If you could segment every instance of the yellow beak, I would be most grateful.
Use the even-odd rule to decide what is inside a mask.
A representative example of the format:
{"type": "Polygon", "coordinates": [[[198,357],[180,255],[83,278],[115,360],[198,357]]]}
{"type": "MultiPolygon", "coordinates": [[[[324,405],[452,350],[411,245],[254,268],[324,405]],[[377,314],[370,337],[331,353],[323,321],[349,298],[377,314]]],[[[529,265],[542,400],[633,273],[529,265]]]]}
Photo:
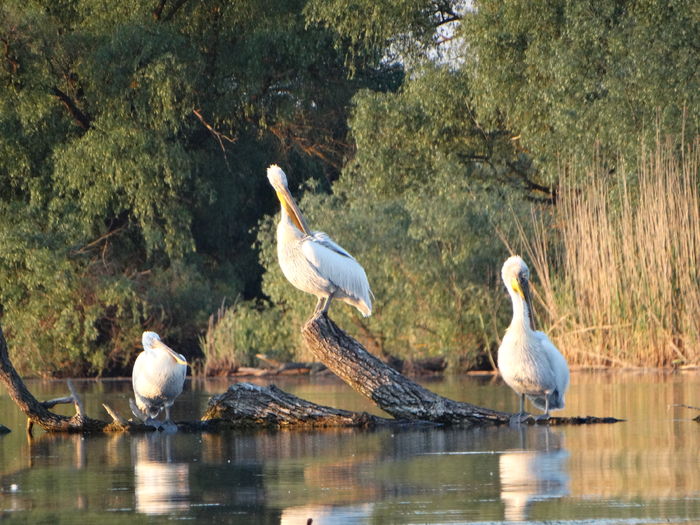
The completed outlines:
{"type": "Polygon", "coordinates": [[[176,363],[181,364],[187,366],[188,364],[184,357],[160,341],[156,341],[153,343],[153,347],[160,348],[168,353],[173,359],[176,363]]]}
{"type": "Polygon", "coordinates": [[[275,188],[279,200],[282,206],[299,230],[308,235],[310,235],[310,230],[296,203],[287,188],[275,188]]]}

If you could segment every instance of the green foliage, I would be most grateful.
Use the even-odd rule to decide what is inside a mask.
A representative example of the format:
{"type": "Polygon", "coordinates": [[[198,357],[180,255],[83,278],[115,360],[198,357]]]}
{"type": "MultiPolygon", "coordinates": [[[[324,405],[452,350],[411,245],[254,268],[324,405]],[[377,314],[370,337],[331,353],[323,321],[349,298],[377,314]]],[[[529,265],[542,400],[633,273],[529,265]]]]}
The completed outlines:
{"type": "Polygon", "coordinates": [[[261,353],[283,362],[291,360],[294,355],[293,347],[294,341],[292,337],[293,327],[284,321],[284,312],[280,309],[261,307],[252,302],[238,303],[230,307],[221,307],[217,313],[216,318],[212,315],[208,330],[200,341],[204,354],[204,364],[203,371],[205,375],[225,374],[241,366],[253,366],[259,364],[256,355],[261,353]]]}
{"type": "MultiPolygon", "coordinates": [[[[301,205],[313,228],[325,231],[358,259],[365,269],[376,298],[372,317],[364,319],[352,308],[336,300],[330,309],[332,317],[375,353],[410,358],[445,355],[455,364],[474,366],[485,349],[489,349],[508,314],[504,306],[505,293],[500,293],[499,261],[505,258],[507,250],[498,242],[492,242],[497,230],[509,232],[512,216],[511,198],[471,188],[469,180],[449,171],[435,174],[433,191],[406,191],[401,198],[375,199],[371,190],[358,189],[333,196],[307,191],[301,205]]],[[[261,264],[268,269],[263,278],[263,289],[276,309],[284,314],[282,318],[256,324],[259,335],[282,329],[294,334],[312,313],[316,299],[292,287],[283,276],[277,262],[275,234],[275,224],[269,219],[260,228],[261,264]]],[[[310,360],[298,335],[293,342],[297,358],[310,360]]],[[[343,176],[336,187],[343,188],[351,184],[343,176]]]]}
{"type": "Polygon", "coordinates": [[[437,2],[425,0],[400,0],[393,2],[375,2],[371,0],[310,0],[305,9],[305,13],[310,20],[331,28],[338,33],[343,41],[349,41],[349,51],[355,56],[364,54],[366,60],[377,60],[383,58],[406,60],[419,57],[434,46],[437,28],[457,18],[456,9],[458,2],[444,1],[437,2]],[[368,49],[374,53],[368,54],[368,49]]]}
{"type": "Polygon", "coordinates": [[[591,152],[595,143],[611,157],[620,153],[632,159],[637,155],[639,139],[652,145],[657,130],[680,137],[697,135],[700,119],[700,80],[698,73],[697,35],[700,31],[697,9],[690,0],[664,1],[544,2],[480,0],[466,16],[460,30],[467,43],[468,68],[472,75],[476,104],[483,115],[501,115],[506,128],[521,136],[519,142],[549,173],[549,179],[556,177],[556,156],[583,158],[591,152]]]}
{"type": "Polygon", "coordinates": [[[224,298],[259,294],[260,268],[251,247],[255,236],[250,232],[262,215],[273,210],[273,196],[265,192],[264,166],[281,160],[310,177],[332,178],[346,153],[346,107],[358,88],[374,86],[384,90],[396,79],[396,68],[358,66],[351,80],[343,46],[334,47],[329,31],[309,24],[301,12],[306,2],[143,2],[132,0],[116,3],[88,0],[59,2],[7,0],[0,7],[0,218],[3,229],[0,257],[0,301],[11,346],[23,347],[20,370],[42,374],[121,373],[127,369],[144,328],[158,330],[189,357],[197,352],[197,339],[209,315],[224,298]]]}
{"type": "Polygon", "coordinates": [[[298,351],[297,328],[312,310],[314,299],[294,290],[278,272],[271,218],[277,204],[263,174],[272,161],[284,165],[293,188],[310,188],[301,204],[315,227],[324,229],[357,256],[366,269],[377,298],[376,315],[365,321],[344,305],[333,305],[334,316],[375,350],[411,356],[445,352],[473,363],[477,349],[491,347],[504,316],[497,272],[505,252],[493,238],[496,227],[506,235],[523,198],[553,202],[557,158],[576,159],[598,149],[610,173],[616,161],[611,152],[631,159],[658,132],[695,137],[700,119],[696,39],[700,22],[689,0],[632,2],[480,2],[407,0],[390,3],[349,0],[160,2],[85,0],[5,0],[0,9],[0,301],[11,346],[21,348],[20,369],[41,374],[120,373],[128,369],[143,328],[156,329],[189,357],[195,357],[207,318],[225,298],[243,297],[223,318],[205,346],[218,359],[234,348],[235,362],[248,363],[253,352],[275,350],[286,356],[298,351]]]}
{"type": "Polygon", "coordinates": [[[513,170],[518,161],[509,136],[496,129],[484,129],[471,102],[468,78],[466,73],[427,63],[396,93],[378,93],[367,90],[361,91],[354,99],[354,108],[350,123],[352,136],[357,145],[357,153],[349,165],[354,177],[345,179],[353,186],[359,184],[380,195],[399,195],[408,189],[433,188],[441,174],[451,172],[455,178],[464,178],[474,183],[500,185],[507,181],[520,185],[520,180],[513,170]]]}

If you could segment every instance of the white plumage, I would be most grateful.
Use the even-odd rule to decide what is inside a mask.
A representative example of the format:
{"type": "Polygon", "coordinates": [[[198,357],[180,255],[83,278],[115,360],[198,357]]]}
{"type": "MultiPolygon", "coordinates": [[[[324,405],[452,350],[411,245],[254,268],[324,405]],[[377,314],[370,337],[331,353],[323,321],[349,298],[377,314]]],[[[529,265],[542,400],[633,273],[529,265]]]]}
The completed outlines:
{"type": "Polygon", "coordinates": [[[566,360],[545,334],[534,330],[534,319],[532,313],[529,285],[529,269],[520,256],[513,256],[505,261],[502,270],[502,277],[513,303],[513,318],[498,350],[498,367],[504,380],[520,397],[520,413],[524,414],[524,397],[527,396],[536,407],[544,411],[547,416],[550,410],[564,408],[564,396],[569,384],[569,370],[566,360]]]}
{"type": "Polygon", "coordinates": [[[277,246],[279,263],[285,277],[298,289],[318,297],[315,312],[326,313],[332,299],[339,299],[355,307],[365,316],[371,315],[372,308],[370,287],[364,269],[352,256],[323,232],[311,231],[289,191],[286,176],[279,166],[271,165],[267,170],[268,180],[275,190],[281,205],[281,216],[277,230],[277,246]]]}
{"type": "Polygon", "coordinates": [[[176,399],[182,392],[187,370],[187,362],[183,356],[164,344],[155,332],[145,331],[142,336],[143,352],[139,354],[134,364],[132,375],[132,382],[136,404],[130,404],[134,415],[148,424],[156,423],[155,419],[164,408],[166,416],[165,424],[173,424],[170,420],[170,408],[176,399]]]}

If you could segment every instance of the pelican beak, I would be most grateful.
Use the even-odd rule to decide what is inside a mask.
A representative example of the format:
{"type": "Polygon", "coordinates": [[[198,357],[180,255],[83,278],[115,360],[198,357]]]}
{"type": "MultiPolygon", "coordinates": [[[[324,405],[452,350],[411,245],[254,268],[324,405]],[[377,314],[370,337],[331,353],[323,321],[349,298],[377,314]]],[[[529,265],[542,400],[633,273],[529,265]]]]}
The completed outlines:
{"type": "Polygon", "coordinates": [[[534,311],[532,307],[532,302],[530,288],[528,280],[521,275],[519,275],[512,279],[511,285],[513,289],[525,302],[529,316],[531,329],[535,331],[534,311]]]}
{"type": "Polygon", "coordinates": [[[173,359],[176,363],[181,364],[187,366],[188,364],[186,360],[182,356],[160,341],[156,341],[153,343],[153,347],[160,348],[168,353],[173,359]]]}
{"type": "Polygon", "coordinates": [[[298,229],[307,235],[310,235],[310,230],[294,199],[288,189],[289,188],[283,187],[279,188],[275,187],[276,194],[281,204],[298,229]]]}

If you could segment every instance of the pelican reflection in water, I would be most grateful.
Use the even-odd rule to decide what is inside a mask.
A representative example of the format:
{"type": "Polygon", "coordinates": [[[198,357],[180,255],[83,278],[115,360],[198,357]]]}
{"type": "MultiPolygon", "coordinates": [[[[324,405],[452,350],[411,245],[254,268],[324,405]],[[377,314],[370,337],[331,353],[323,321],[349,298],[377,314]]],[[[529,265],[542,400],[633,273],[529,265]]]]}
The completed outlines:
{"type": "Polygon", "coordinates": [[[190,505],[189,467],[187,463],[173,462],[171,450],[173,435],[159,432],[153,432],[132,437],[132,455],[134,463],[135,489],[135,508],[137,512],[149,515],[161,515],[187,511],[190,505]]]}
{"type": "Polygon", "coordinates": [[[281,205],[281,215],[277,230],[277,247],[279,263],[283,273],[292,285],[305,292],[317,296],[318,300],[314,313],[326,314],[332,299],[338,299],[355,307],[366,317],[372,313],[371,291],[365,271],[355,258],[331,239],[326,233],[310,230],[288,188],[286,175],[278,165],[271,165],[267,170],[267,176],[270,183],[275,190],[281,205]]]}
{"type": "Polygon", "coordinates": [[[557,434],[548,427],[534,426],[524,429],[528,437],[536,439],[536,443],[527,447],[502,453],[499,457],[499,469],[501,492],[501,498],[505,506],[505,520],[510,521],[527,521],[530,507],[535,502],[564,497],[569,494],[569,477],[567,465],[569,454],[561,445],[562,436],[557,434]]]}
{"type": "Polygon", "coordinates": [[[182,392],[187,369],[187,362],[183,356],[164,344],[155,332],[145,331],[142,336],[143,352],[139,354],[134,364],[132,375],[132,383],[134,391],[135,401],[130,400],[131,409],[135,416],[146,424],[157,427],[161,426],[168,430],[177,429],[170,417],[170,408],[176,399],[182,392]],[[165,410],[165,421],[161,424],[156,418],[162,410],[165,410]]]}
{"type": "Polygon", "coordinates": [[[504,380],[520,397],[520,416],[524,414],[524,400],[525,396],[548,417],[551,410],[564,408],[564,396],[569,384],[569,370],[566,360],[545,334],[539,331],[535,331],[529,284],[529,269],[520,256],[512,256],[506,260],[502,268],[502,277],[512,301],[513,311],[512,321],[505,334],[498,351],[498,368],[504,380]]]}

